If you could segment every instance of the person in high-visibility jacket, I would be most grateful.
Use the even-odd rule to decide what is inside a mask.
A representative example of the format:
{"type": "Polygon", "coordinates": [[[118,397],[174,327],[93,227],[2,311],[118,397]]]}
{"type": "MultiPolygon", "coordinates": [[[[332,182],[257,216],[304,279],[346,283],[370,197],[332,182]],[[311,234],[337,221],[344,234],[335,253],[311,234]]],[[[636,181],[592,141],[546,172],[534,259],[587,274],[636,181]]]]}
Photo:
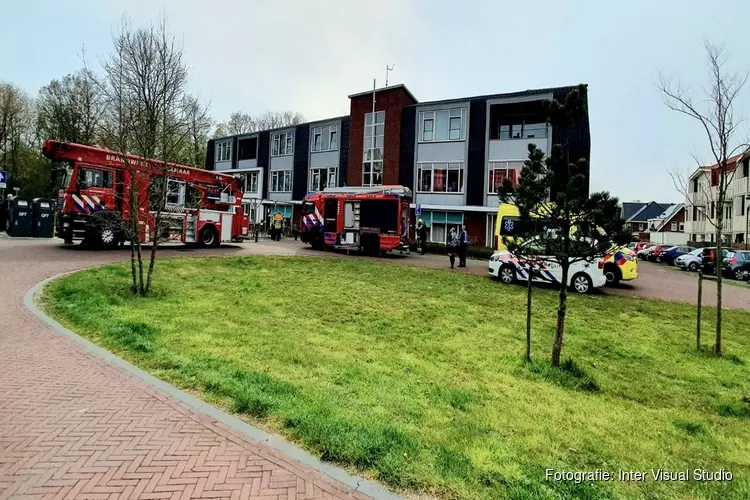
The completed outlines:
{"type": "Polygon", "coordinates": [[[282,229],[283,218],[280,212],[278,212],[275,216],[273,223],[274,232],[276,241],[280,241],[282,229]]]}

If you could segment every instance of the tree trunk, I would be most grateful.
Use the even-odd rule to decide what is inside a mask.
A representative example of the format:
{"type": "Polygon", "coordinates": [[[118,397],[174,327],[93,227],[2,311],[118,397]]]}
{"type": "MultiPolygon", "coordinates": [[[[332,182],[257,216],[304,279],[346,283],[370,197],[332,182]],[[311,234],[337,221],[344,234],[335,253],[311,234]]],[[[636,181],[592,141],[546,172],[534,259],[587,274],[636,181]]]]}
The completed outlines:
{"type": "Polygon", "coordinates": [[[532,311],[531,313],[532,305],[532,273],[533,269],[530,263],[529,270],[527,288],[527,295],[526,340],[526,353],[525,357],[526,361],[531,362],[531,357],[530,353],[531,351],[531,325],[532,311]]]}
{"type": "Polygon", "coordinates": [[[151,288],[158,244],[159,243],[160,227],[162,223],[162,207],[164,206],[166,199],[166,182],[164,182],[165,178],[164,177],[158,181],[160,189],[157,202],[157,207],[154,219],[154,236],[151,249],[146,283],[144,293],[148,294],[151,288]]]}
{"type": "Polygon", "coordinates": [[[698,278],[698,287],[697,310],[696,339],[696,343],[697,351],[700,352],[701,350],[701,327],[702,305],[702,296],[703,274],[699,269],[698,278]]]}
{"type": "Polygon", "coordinates": [[[716,267],[717,302],[716,307],[716,336],[714,350],[716,356],[722,356],[721,344],[722,324],[722,272],[723,268],[722,247],[722,240],[721,242],[722,233],[723,215],[719,215],[717,231],[717,244],[716,267]]]}
{"type": "Polygon", "coordinates": [[[552,366],[559,366],[563,342],[567,304],[567,291],[568,285],[569,263],[566,262],[561,263],[562,273],[561,288],[560,286],[556,329],[555,338],[552,351],[552,366]]]}

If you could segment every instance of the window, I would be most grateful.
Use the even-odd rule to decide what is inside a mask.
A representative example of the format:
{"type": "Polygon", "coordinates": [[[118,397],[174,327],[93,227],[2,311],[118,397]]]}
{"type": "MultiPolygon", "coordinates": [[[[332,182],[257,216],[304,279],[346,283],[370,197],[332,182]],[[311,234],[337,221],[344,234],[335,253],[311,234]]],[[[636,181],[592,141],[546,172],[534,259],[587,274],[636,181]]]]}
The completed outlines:
{"type": "Polygon", "coordinates": [[[223,162],[231,160],[231,141],[216,142],[216,162],[223,162]]]}
{"type": "Polygon", "coordinates": [[[373,114],[369,113],[365,114],[365,127],[363,155],[363,186],[373,186],[382,184],[384,133],[384,111],[377,111],[373,119],[373,114]]]}
{"type": "Polygon", "coordinates": [[[515,121],[511,116],[503,123],[499,123],[498,128],[492,135],[491,139],[519,139],[546,138],[548,135],[548,128],[547,123],[535,121],[530,122],[526,122],[520,119],[515,119],[520,121],[515,121]]]}
{"type": "Polygon", "coordinates": [[[466,108],[454,108],[450,109],[424,112],[420,112],[420,142],[444,141],[465,140],[465,129],[467,110],[466,108]]]}
{"type": "Polygon", "coordinates": [[[291,178],[292,174],[291,170],[282,170],[278,171],[271,171],[271,185],[270,192],[291,192],[291,178]]]}
{"type": "Polygon", "coordinates": [[[253,137],[239,140],[238,145],[238,160],[248,160],[257,158],[257,138],[253,137]]]}
{"type": "Polygon", "coordinates": [[[462,193],[464,186],[464,170],[462,162],[451,162],[447,163],[429,162],[431,163],[418,163],[418,182],[417,184],[419,192],[449,193],[462,193]]]}
{"type": "Polygon", "coordinates": [[[321,150],[322,140],[322,127],[318,127],[313,129],[313,139],[312,150],[313,152],[321,150]]]}
{"type": "Polygon", "coordinates": [[[179,180],[173,179],[168,179],[167,184],[167,205],[176,206],[181,206],[185,204],[185,196],[186,186],[185,182],[179,180]]]}
{"type": "Polygon", "coordinates": [[[746,200],[745,196],[741,196],[740,199],[740,216],[744,216],[745,215],[746,207],[746,200]]]}
{"type": "Polygon", "coordinates": [[[672,221],[671,224],[671,230],[672,232],[676,232],[678,227],[678,223],[676,221],[672,221]]]}
{"type": "Polygon", "coordinates": [[[518,173],[523,166],[523,161],[489,161],[489,171],[488,194],[496,194],[502,185],[503,181],[506,177],[510,179],[513,184],[517,184],[518,173]]]}
{"type": "Polygon", "coordinates": [[[87,168],[80,168],[78,176],[78,189],[99,188],[112,188],[113,184],[113,172],[106,170],[102,170],[87,168]]]}
{"type": "Polygon", "coordinates": [[[336,175],[337,171],[337,167],[328,167],[324,168],[315,168],[310,170],[310,192],[322,191],[329,187],[336,187],[337,183],[337,179],[336,175]]]}
{"type": "Polygon", "coordinates": [[[679,230],[680,232],[684,232],[685,228],[685,226],[683,222],[680,222],[679,225],[679,230]]]}
{"type": "Polygon", "coordinates": [[[332,126],[330,130],[329,136],[329,140],[330,150],[338,150],[337,133],[337,128],[336,126],[332,126]]]}
{"type": "Polygon", "coordinates": [[[258,193],[259,189],[258,188],[259,172],[249,172],[246,176],[245,191],[249,193],[258,193]]]}
{"type": "Polygon", "coordinates": [[[338,138],[337,129],[337,125],[329,125],[331,126],[317,127],[313,128],[312,133],[312,138],[311,151],[313,152],[338,150],[337,136],[338,138]]]}
{"type": "Polygon", "coordinates": [[[645,224],[641,223],[640,225],[639,223],[639,231],[644,231],[645,229],[645,224]]]}
{"type": "Polygon", "coordinates": [[[428,241],[446,244],[449,232],[449,228],[455,226],[459,227],[463,222],[463,214],[459,212],[437,212],[425,211],[421,216],[428,228],[428,241]]]}
{"type": "Polygon", "coordinates": [[[273,135],[271,156],[293,155],[294,132],[288,132],[278,133],[273,135]]]}

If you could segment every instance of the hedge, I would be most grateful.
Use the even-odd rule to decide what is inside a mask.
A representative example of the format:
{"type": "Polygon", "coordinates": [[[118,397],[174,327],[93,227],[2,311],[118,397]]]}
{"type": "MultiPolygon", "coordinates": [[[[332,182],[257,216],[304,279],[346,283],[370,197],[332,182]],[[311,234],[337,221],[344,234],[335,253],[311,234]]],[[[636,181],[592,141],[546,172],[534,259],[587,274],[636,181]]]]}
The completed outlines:
{"type": "MultiPolygon", "coordinates": [[[[483,260],[488,260],[496,252],[491,248],[480,246],[469,245],[467,253],[467,257],[483,260]]],[[[425,253],[447,255],[447,245],[445,244],[430,242],[425,243],[425,253]]],[[[412,244],[410,247],[412,251],[417,252],[417,244],[412,244]]]]}

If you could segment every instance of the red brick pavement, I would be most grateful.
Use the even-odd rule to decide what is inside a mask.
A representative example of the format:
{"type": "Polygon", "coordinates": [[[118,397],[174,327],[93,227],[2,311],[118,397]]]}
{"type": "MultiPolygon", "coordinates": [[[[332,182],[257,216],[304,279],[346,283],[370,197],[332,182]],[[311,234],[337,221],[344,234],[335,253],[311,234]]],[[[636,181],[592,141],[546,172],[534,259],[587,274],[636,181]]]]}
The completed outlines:
{"type": "MultiPolygon", "coordinates": [[[[368,497],[343,485],[225,427],[89,353],[75,343],[43,324],[23,304],[24,293],[42,279],[70,270],[129,258],[126,251],[94,252],[64,248],[57,242],[0,239],[0,498],[80,498],[103,499],[126,498],[328,499],[368,497]]],[[[609,292],[694,303],[695,281],[691,275],[660,269],[644,263],[638,282],[609,292]]],[[[295,255],[334,255],[313,252],[296,242],[267,242],[203,251],[163,249],[161,257],[261,253],[295,255]]],[[[750,309],[750,289],[726,287],[726,307],[750,309]]],[[[413,256],[407,259],[377,259],[447,269],[447,259],[436,256],[413,256]]],[[[486,262],[469,260],[469,268],[453,271],[486,275],[486,262]]],[[[710,305],[712,290],[709,282],[705,304],[710,305]]]]}
{"type": "MultiPolygon", "coordinates": [[[[210,498],[282,500],[299,499],[364,499],[369,497],[287,458],[260,443],[249,440],[91,354],[77,344],[43,324],[23,305],[24,292],[41,279],[68,270],[128,257],[122,252],[87,252],[68,250],[46,242],[4,240],[0,240],[0,500],[10,498],[61,499],[65,498],[106,499],[125,498],[160,499],[210,498]]],[[[167,251],[164,255],[183,255],[176,251],[167,251]]],[[[238,252],[231,248],[223,254],[238,252]]]]}

